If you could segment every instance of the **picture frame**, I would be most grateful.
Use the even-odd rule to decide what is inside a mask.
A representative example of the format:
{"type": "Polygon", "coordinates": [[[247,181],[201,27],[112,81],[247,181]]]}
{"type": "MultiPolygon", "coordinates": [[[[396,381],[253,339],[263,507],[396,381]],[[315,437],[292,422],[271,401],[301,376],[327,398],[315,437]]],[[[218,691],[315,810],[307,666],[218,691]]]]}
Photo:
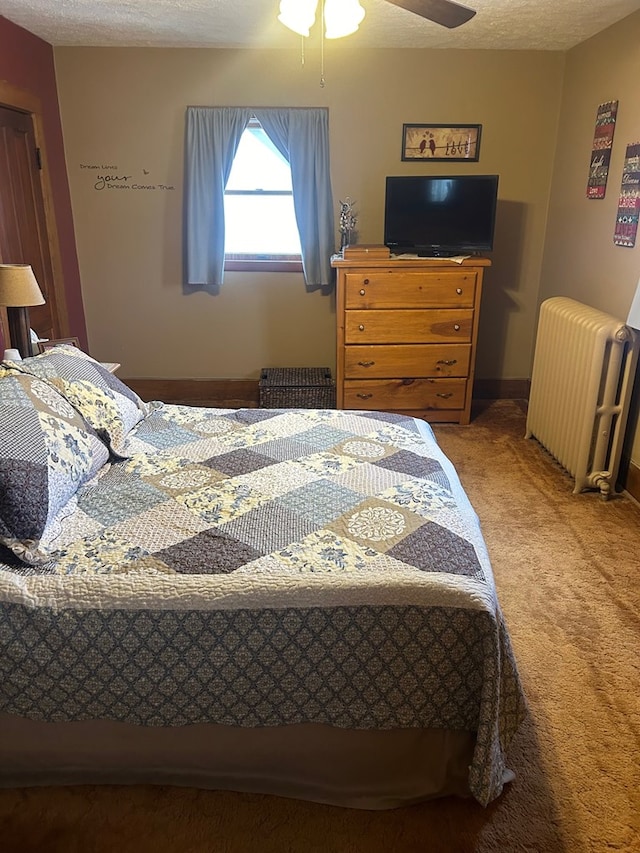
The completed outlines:
{"type": "Polygon", "coordinates": [[[46,351],[62,344],[70,345],[80,348],[79,339],[76,337],[68,337],[70,338],[52,339],[44,341],[38,341],[37,346],[39,353],[43,353],[46,351]]]}
{"type": "Polygon", "coordinates": [[[458,125],[444,124],[412,124],[404,123],[403,127],[401,160],[406,161],[436,162],[457,161],[466,161],[473,162],[479,160],[480,145],[482,125],[478,124],[462,124],[458,125]]]}

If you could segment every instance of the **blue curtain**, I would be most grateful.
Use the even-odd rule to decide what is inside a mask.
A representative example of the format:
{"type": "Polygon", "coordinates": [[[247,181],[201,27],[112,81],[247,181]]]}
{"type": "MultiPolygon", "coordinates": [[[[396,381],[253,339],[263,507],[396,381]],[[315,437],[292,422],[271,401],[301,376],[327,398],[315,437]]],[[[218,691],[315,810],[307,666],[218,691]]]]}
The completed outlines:
{"type": "Polygon", "coordinates": [[[274,108],[189,107],[187,111],[185,170],[185,209],[186,283],[191,286],[219,286],[223,282],[224,264],[224,191],[240,139],[252,116],[256,117],[273,143],[290,164],[295,215],[300,236],[304,279],[308,288],[328,287],[332,281],[331,256],[335,252],[333,206],[330,178],[328,115],[327,109],[274,108]]]}
{"type": "Polygon", "coordinates": [[[187,109],[186,126],[185,227],[186,261],[186,284],[191,285],[220,285],[223,279],[225,234],[224,225],[224,191],[241,136],[251,117],[251,110],[234,108],[211,108],[191,107],[187,109]]]}

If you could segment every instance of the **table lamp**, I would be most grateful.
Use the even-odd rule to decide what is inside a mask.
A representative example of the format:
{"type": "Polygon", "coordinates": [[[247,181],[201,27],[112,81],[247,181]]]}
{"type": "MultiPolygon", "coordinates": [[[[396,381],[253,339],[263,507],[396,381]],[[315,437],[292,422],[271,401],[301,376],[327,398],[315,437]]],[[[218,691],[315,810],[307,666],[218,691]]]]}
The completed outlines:
{"type": "Polygon", "coordinates": [[[28,307],[43,304],[45,301],[30,265],[0,264],[0,306],[7,307],[7,314],[11,347],[17,348],[24,359],[31,355],[30,325],[28,307]]]}

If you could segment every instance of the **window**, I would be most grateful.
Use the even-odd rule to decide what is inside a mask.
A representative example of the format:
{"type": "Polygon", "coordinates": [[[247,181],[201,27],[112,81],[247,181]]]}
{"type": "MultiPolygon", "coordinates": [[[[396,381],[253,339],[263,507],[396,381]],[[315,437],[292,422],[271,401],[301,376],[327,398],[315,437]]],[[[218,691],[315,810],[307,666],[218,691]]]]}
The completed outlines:
{"type": "MultiPolygon", "coordinates": [[[[289,163],[300,243],[300,260],[287,262],[302,270],[305,287],[309,290],[332,289],[334,277],[330,259],[335,250],[334,214],[330,180],[328,114],[327,108],[188,107],[186,113],[184,217],[184,285],[186,290],[219,288],[223,282],[225,269],[237,262],[225,259],[225,191],[239,144],[252,119],[257,119],[265,133],[289,163]]],[[[266,269],[264,265],[274,263],[291,270],[286,261],[258,261],[244,261],[251,265],[249,269],[266,269]]],[[[254,186],[240,185],[242,191],[251,190],[254,202],[258,195],[254,186]]],[[[260,220],[260,229],[265,228],[264,215],[260,220]]],[[[243,220],[240,233],[248,231],[243,220]]]]}
{"type": "Polygon", "coordinates": [[[224,194],[225,234],[225,269],[301,269],[301,254],[300,239],[295,217],[290,165],[272,142],[258,121],[253,118],[241,136],[224,194]]]}

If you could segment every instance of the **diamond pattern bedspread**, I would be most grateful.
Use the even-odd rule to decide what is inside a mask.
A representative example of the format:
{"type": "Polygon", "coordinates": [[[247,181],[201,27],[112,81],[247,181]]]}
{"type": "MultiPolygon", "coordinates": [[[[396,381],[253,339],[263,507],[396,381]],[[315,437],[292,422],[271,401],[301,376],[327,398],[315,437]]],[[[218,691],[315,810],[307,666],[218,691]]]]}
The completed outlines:
{"type": "Polygon", "coordinates": [[[479,525],[455,473],[426,424],[406,417],[372,412],[201,409],[156,403],[128,437],[128,458],[103,469],[60,514],[51,562],[37,568],[23,566],[3,550],[0,566],[0,710],[44,720],[110,718],[149,726],[208,722],[241,726],[266,726],[310,722],[353,728],[441,727],[477,730],[477,746],[470,774],[470,790],[484,804],[501,792],[505,749],[525,712],[521,689],[479,525]]]}

